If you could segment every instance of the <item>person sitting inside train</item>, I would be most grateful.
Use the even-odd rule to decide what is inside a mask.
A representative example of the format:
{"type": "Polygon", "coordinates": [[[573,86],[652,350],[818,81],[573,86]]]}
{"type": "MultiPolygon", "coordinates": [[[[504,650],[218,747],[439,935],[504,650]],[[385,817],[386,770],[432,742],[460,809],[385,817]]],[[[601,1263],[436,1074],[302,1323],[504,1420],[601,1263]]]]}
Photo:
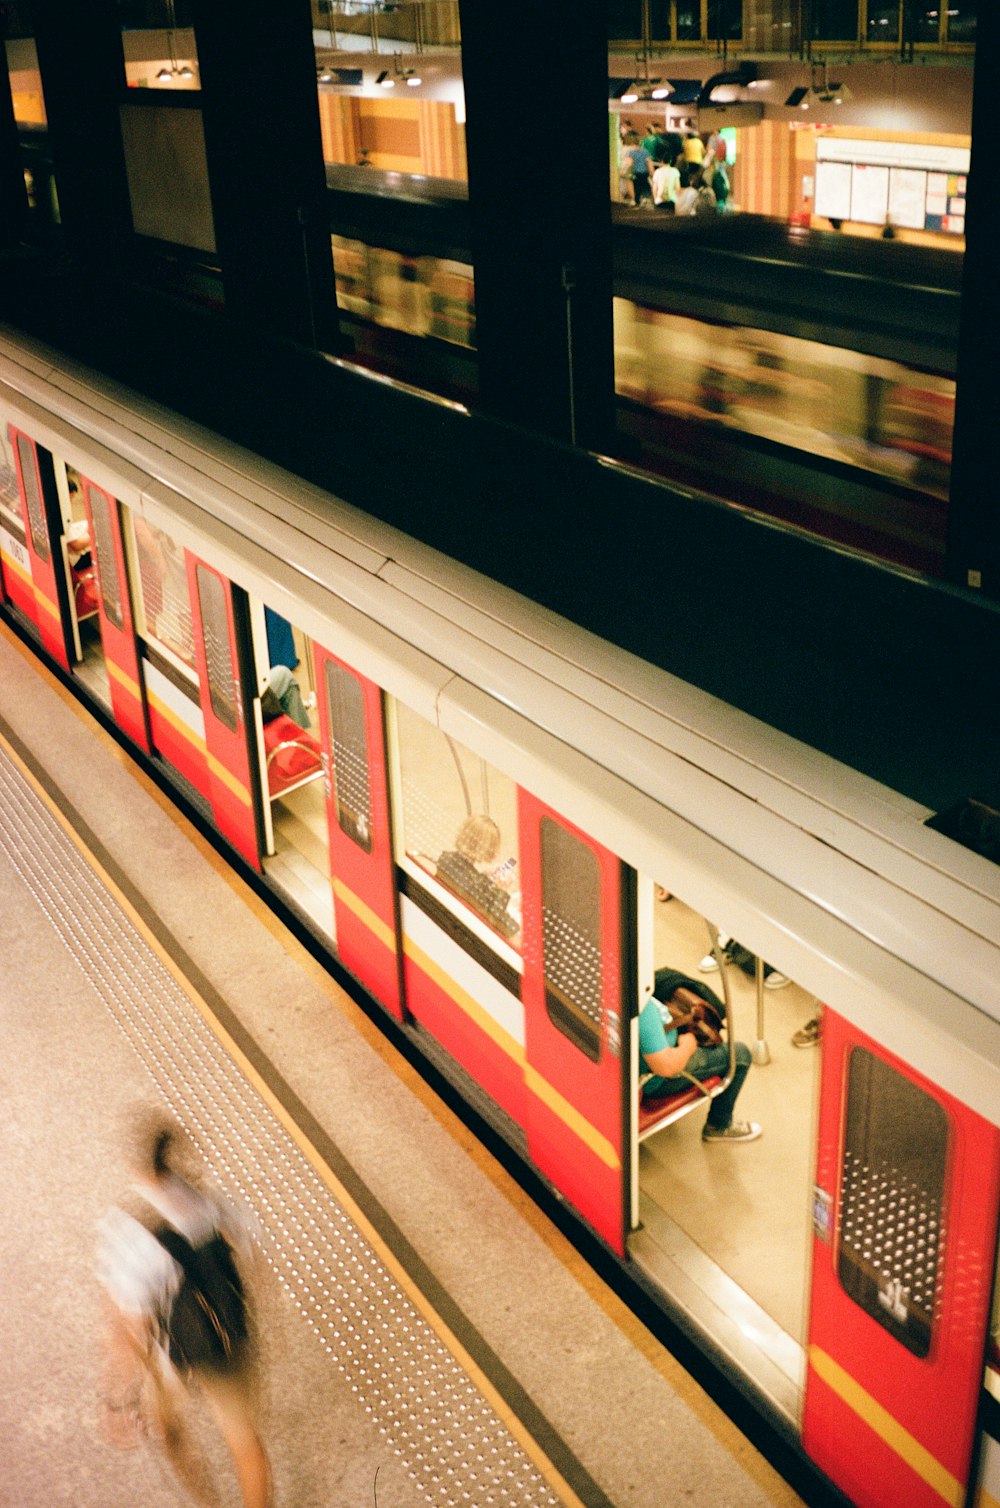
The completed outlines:
{"type": "MultiPolygon", "coordinates": [[[[691,1079],[702,1081],[715,1077],[724,1078],[729,1070],[729,1045],[724,1042],[716,1046],[700,1046],[693,1027],[675,1027],[667,1003],[678,989],[687,990],[711,1004],[724,1021],[725,1011],[721,1001],[708,986],[673,969],[657,969],[653,993],[643,1006],[639,1016],[640,1074],[651,1075],[642,1084],[642,1094],[645,1101],[656,1101],[688,1090],[691,1079]]],[[[744,1043],[736,1042],[734,1077],[725,1090],[710,1101],[707,1120],[702,1132],[703,1143],[753,1141],[762,1135],[761,1127],[755,1122],[734,1119],[735,1105],[752,1062],[751,1052],[744,1043]]]]}
{"type": "Polygon", "coordinates": [[[271,666],[267,679],[267,685],[261,698],[262,721],[266,724],[284,712],[300,727],[307,730],[311,727],[310,716],[302,697],[299,683],[285,664],[271,666]]]}
{"type": "Polygon", "coordinates": [[[495,864],[501,845],[501,833],[498,824],[487,815],[471,815],[462,822],[455,839],[455,848],[442,853],[437,861],[436,874],[452,891],[504,937],[511,938],[520,930],[520,923],[510,912],[511,892],[489,872],[488,866],[495,864]]]}

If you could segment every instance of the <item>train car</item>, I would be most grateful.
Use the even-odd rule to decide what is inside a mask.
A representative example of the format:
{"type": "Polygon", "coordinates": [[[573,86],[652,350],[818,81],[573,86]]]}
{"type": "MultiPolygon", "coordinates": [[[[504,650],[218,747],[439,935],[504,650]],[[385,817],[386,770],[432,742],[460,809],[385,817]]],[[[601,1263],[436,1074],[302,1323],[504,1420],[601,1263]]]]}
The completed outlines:
{"type": "Polygon", "coordinates": [[[991,1503],[998,1495],[997,1237],[1000,1214],[1000,887],[994,862],[930,826],[928,811],[469,571],[337,499],[31,342],[6,334],[0,343],[0,586],[3,615],[190,801],[209,811],[235,865],[250,870],[367,990],[380,1011],[470,1099],[634,1285],[683,1328],[779,1434],[860,1506],[991,1503]],[[720,1007],[727,1045],[712,1075],[653,1099],[640,1022],[667,976],[720,1007]],[[706,1138],[706,1120],[732,1089],[762,1135],[706,1138]]]}

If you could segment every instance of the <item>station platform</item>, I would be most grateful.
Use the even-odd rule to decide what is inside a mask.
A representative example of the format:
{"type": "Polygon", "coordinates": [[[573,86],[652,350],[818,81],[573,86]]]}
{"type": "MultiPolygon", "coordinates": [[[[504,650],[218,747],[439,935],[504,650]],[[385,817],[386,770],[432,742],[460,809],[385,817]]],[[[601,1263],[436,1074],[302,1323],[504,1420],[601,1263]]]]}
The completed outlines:
{"type": "MultiPolygon", "coordinates": [[[[4,626],[0,626],[0,907],[5,920],[0,976],[2,1194],[4,1503],[13,1508],[172,1508],[188,1501],[155,1441],[118,1452],[97,1431],[101,1320],[94,1254],[98,1220],[128,1189],[121,1127],[137,1102],[168,1106],[186,1129],[212,1180],[252,1209],[261,1235],[258,1292],[263,1350],[262,1430],[274,1471],[276,1508],[436,1508],[575,1504],[637,1508],[671,1505],[791,1505],[802,1500],[579,1255],[362,1011],[78,702],[4,626]]],[[[223,1505],[238,1503],[236,1481],[222,1444],[195,1409],[197,1436],[223,1505]]]]}

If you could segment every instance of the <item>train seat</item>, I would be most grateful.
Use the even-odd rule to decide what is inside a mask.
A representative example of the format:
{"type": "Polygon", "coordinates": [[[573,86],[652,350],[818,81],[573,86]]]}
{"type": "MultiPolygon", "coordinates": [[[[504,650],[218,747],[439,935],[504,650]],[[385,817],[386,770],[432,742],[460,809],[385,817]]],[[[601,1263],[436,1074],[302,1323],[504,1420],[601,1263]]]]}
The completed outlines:
{"type": "Polygon", "coordinates": [[[265,723],[263,729],[267,761],[268,794],[272,801],[320,777],[323,771],[321,747],[317,740],[304,730],[288,714],[283,714],[265,723]]]}
{"type": "Polygon", "coordinates": [[[712,1097],[715,1091],[723,1087],[725,1082],[721,1077],[715,1076],[700,1082],[692,1082],[690,1087],[674,1095],[654,1100],[645,1100],[642,1095],[640,1082],[637,1113],[638,1139],[640,1143],[650,1136],[672,1124],[687,1113],[712,1097]]]}

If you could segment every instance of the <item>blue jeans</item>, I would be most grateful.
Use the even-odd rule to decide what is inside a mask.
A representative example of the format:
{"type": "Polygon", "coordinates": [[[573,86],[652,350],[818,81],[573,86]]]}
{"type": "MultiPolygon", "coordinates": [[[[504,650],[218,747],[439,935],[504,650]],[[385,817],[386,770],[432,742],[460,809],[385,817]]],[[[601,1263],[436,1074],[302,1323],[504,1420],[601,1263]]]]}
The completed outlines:
{"type": "MultiPolygon", "coordinates": [[[[731,1082],[724,1092],[710,1101],[707,1123],[718,1129],[723,1129],[731,1125],[736,1101],[752,1062],[752,1054],[745,1044],[738,1041],[735,1045],[735,1072],[731,1082]]],[[[713,1077],[725,1078],[729,1064],[729,1050],[727,1045],[711,1048],[698,1048],[687,1064],[686,1073],[700,1081],[713,1077]]],[[[691,1087],[688,1078],[680,1076],[663,1080],[654,1093],[644,1096],[651,1101],[658,1100],[682,1092],[691,1087]]]]}

